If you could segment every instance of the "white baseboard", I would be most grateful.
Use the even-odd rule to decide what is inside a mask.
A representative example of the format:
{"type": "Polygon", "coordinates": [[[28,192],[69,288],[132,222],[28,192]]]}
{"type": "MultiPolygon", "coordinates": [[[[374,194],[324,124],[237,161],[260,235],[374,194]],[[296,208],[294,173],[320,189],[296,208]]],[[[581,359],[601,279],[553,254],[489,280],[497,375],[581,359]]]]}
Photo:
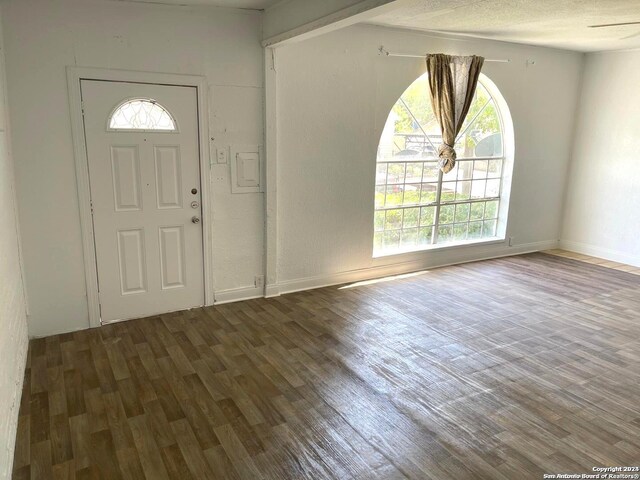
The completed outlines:
{"type": "Polygon", "coordinates": [[[558,240],[551,240],[518,245],[510,247],[505,244],[489,246],[479,249],[467,250],[459,248],[440,252],[437,256],[429,253],[422,259],[330,274],[284,281],[270,286],[268,296],[272,297],[281,294],[361,281],[413,272],[431,268],[515,255],[558,248],[558,240]]]}
{"type": "Polygon", "coordinates": [[[265,286],[265,298],[269,298],[279,296],[280,294],[279,284],[270,284],[265,286]]]}
{"type": "Polygon", "coordinates": [[[527,253],[558,248],[558,240],[545,241],[523,244],[510,247],[503,243],[499,245],[494,245],[469,249],[459,248],[427,254],[421,259],[401,262],[361,269],[284,281],[268,285],[264,289],[251,286],[219,291],[215,293],[215,305],[263,297],[269,298],[288,293],[390,276],[413,272],[426,269],[527,253]]]}
{"type": "Polygon", "coordinates": [[[265,292],[263,287],[249,286],[251,287],[243,287],[231,289],[216,291],[214,295],[214,305],[219,305],[221,304],[251,299],[265,297],[265,292]]]}
{"type": "Polygon", "coordinates": [[[584,243],[565,240],[560,240],[560,248],[582,254],[592,256],[633,266],[640,267],[640,256],[630,254],[616,250],[584,243]]]}

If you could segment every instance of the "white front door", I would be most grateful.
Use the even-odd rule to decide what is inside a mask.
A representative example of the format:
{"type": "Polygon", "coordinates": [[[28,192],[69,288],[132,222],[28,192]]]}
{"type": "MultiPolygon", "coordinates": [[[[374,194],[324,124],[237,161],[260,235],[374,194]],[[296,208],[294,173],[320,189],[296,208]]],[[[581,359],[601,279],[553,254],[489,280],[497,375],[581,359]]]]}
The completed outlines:
{"type": "Polygon", "coordinates": [[[117,320],[136,318],[204,305],[204,277],[201,193],[198,142],[197,92],[195,87],[170,86],[106,81],[82,80],[81,86],[92,205],[101,317],[103,323],[117,320]]]}

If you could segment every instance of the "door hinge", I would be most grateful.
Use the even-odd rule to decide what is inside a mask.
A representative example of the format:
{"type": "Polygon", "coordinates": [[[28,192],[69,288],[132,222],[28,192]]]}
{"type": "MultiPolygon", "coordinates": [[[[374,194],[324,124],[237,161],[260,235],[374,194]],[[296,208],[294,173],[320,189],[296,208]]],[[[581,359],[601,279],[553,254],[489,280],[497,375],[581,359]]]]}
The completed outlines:
{"type": "Polygon", "coordinates": [[[81,110],[83,117],[85,113],[85,108],[84,103],[85,102],[81,101],[81,110]]]}
{"type": "Polygon", "coordinates": [[[93,203],[94,202],[90,201],[90,208],[92,216],[94,214],[94,210],[93,203]]]}

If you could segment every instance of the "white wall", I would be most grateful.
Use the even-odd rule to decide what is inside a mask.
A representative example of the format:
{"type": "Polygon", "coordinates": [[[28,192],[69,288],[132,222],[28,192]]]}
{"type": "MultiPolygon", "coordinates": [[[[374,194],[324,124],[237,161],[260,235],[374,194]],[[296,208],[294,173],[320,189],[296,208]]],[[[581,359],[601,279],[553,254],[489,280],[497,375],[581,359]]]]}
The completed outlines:
{"type": "MultiPolygon", "coordinates": [[[[209,85],[210,111],[210,132],[217,145],[242,144],[261,144],[263,140],[263,58],[261,46],[261,14],[255,11],[88,0],[7,0],[4,5],[8,74],[18,197],[30,307],[30,335],[39,336],[88,327],[88,318],[78,204],[65,69],[69,65],[170,73],[204,75],[209,85]]],[[[216,293],[246,287],[252,289],[255,275],[263,272],[263,202],[261,194],[231,195],[228,164],[212,168],[214,268],[216,293]]]]}
{"type": "MultiPolygon", "coordinates": [[[[276,292],[460,261],[552,247],[559,237],[563,197],[583,55],[564,51],[481,40],[454,39],[376,26],[359,25],[277,49],[275,71],[277,117],[276,132],[277,185],[270,184],[270,196],[277,186],[277,228],[269,228],[270,264],[277,265],[276,292]],[[508,102],[515,125],[516,152],[507,236],[514,237],[513,248],[505,243],[372,258],[373,199],[376,147],[389,110],[406,87],[425,70],[423,60],[380,57],[376,51],[381,43],[393,51],[475,53],[490,58],[511,58],[511,64],[487,63],[483,71],[495,82],[508,102]]],[[[42,335],[88,327],[85,283],[65,70],[68,65],[205,75],[210,87],[210,130],[218,145],[263,143],[263,80],[264,76],[260,12],[91,0],[6,0],[4,19],[17,186],[31,312],[30,334],[42,335]]],[[[212,166],[214,262],[216,299],[227,300],[259,293],[253,288],[254,276],[264,272],[264,207],[262,194],[230,195],[228,165],[212,166]]]]}
{"type": "Polygon", "coordinates": [[[640,108],[640,51],[596,53],[586,55],[583,84],[567,194],[564,225],[562,233],[562,245],[568,249],[633,265],[640,266],[640,240],[638,235],[640,222],[640,124],[637,119],[640,108]]]}
{"type": "Polygon", "coordinates": [[[482,40],[451,39],[409,31],[366,25],[358,25],[276,50],[278,163],[277,226],[278,289],[285,291],[471,259],[554,247],[559,237],[564,188],[572,141],[573,127],[583,56],[579,53],[482,40]],[[509,58],[511,63],[486,63],[483,72],[496,83],[509,105],[515,128],[515,158],[507,236],[514,236],[514,248],[504,243],[478,247],[455,248],[372,259],[373,207],[376,149],[388,113],[399,96],[425,69],[423,59],[379,57],[377,50],[381,44],[391,51],[412,53],[441,52],[456,54],[478,54],[490,58],[509,58]],[[535,60],[535,65],[527,65],[527,59],[535,60]]]}
{"type": "Polygon", "coordinates": [[[28,343],[25,303],[20,262],[19,240],[14,185],[14,172],[8,131],[9,125],[5,107],[6,91],[6,83],[4,71],[4,48],[0,47],[0,350],[1,354],[0,363],[0,479],[10,479],[17,423],[28,343]]]}

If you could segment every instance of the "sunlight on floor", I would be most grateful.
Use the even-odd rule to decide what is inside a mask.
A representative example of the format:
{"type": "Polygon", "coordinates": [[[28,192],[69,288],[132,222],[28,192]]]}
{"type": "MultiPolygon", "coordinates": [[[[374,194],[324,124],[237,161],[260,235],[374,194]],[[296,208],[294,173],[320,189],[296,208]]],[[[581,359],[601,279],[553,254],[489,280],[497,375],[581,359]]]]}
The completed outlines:
{"type": "Polygon", "coordinates": [[[385,277],[369,280],[362,281],[340,287],[337,289],[348,289],[353,288],[391,281],[396,280],[418,276],[429,273],[428,271],[421,271],[398,275],[385,277]]]}

